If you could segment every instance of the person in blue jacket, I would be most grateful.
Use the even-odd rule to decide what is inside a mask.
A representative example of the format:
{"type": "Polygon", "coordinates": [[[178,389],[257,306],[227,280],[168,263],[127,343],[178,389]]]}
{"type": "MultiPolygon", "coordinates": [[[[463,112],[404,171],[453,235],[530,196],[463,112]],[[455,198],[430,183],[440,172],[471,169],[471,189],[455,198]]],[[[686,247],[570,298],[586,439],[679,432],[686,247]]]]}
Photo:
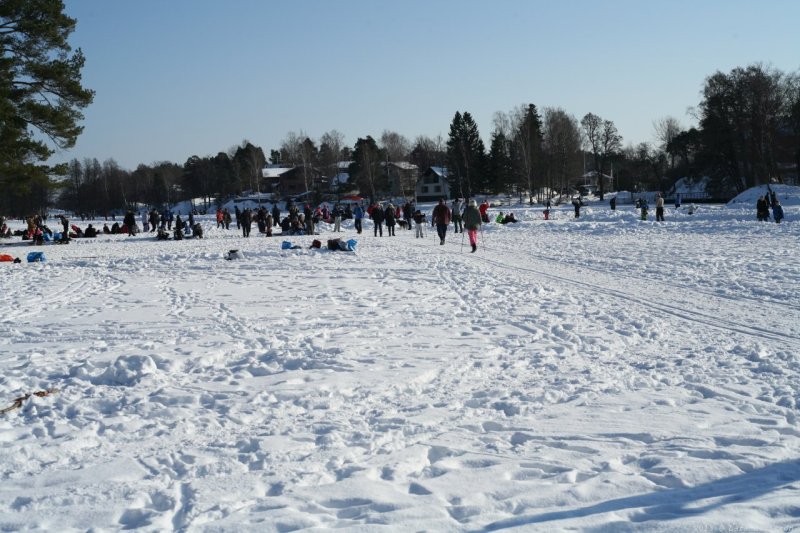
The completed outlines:
{"type": "Polygon", "coordinates": [[[353,210],[354,225],[356,230],[359,235],[362,231],[362,220],[364,217],[364,211],[360,205],[356,205],[356,206],[353,210]]]}
{"type": "Polygon", "coordinates": [[[777,198],[773,198],[772,203],[773,217],[776,223],[780,223],[784,216],[784,212],[782,206],[777,198]]]}

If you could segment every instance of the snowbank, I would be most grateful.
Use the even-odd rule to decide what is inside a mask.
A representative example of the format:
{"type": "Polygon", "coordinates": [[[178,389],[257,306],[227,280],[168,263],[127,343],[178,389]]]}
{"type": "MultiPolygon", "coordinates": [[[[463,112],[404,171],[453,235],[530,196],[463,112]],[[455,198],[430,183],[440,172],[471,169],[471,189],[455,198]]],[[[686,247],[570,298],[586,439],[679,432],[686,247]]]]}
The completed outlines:
{"type": "Polygon", "coordinates": [[[758,198],[767,194],[771,190],[776,194],[779,201],[784,207],[791,206],[795,207],[800,205],[800,187],[787,185],[774,184],[767,187],[766,185],[751,188],[739,194],[728,203],[728,206],[736,206],[743,204],[754,209],[758,198]]]}

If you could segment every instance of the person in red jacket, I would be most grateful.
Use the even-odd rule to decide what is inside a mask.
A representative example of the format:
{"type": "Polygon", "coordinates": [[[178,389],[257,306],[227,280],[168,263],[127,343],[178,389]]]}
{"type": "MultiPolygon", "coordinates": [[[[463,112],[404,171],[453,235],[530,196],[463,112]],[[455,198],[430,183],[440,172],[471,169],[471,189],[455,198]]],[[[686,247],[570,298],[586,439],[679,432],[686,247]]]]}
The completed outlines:
{"type": "Polygon", "coordinates": [[[448,226],[449,226],[451,219],[451,212],[445,203],[444,199],[440,199],[439,204],[434,209],[432,213],[432,225],[435,225],[437,229],[437,233],[440,239],[440,245],[444,245],[448,226]]]}
{"type": "Polygon", "coordinates": [[[479,207],[479,212],[481,216],[481,219],[483,223],[489,223],[489,220],[487,212],[489,207],[488,203],[485,199],[484,201],[479,207]]]}

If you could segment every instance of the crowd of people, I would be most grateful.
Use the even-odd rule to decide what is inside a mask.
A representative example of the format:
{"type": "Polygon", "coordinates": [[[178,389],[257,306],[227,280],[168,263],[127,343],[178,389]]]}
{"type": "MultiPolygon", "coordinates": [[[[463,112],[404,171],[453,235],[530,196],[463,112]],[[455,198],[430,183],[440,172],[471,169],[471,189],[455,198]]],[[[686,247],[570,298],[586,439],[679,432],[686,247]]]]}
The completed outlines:
{"type": "MultiPolygon", "coordinates": [[[[365,208],[360,204],[322,204],[315,208],[307,203],[301,207],[290,201],[286,206],[286,216],[282,217],[279,205],[240,209],[237,205],[232,216],[228,208],[219,207],[215,213],[216,228],[229,230],[234,222],[244,238],[250,237],[254,222],[260,234],[271,237],[276,228],[280,228],[280,235],[316,235],[321,222],[328,224],[331,232],[342,232],[342,221],[352,219],[355,231],[360,235],[364,229],[363,220],[367,218],[372,220],[374,237],[383,237],[385,228],[387,236],[396,236],[396,229],[407,230],[416,229],[415,238],[425,238],[424,229],[428,224],[427,216],[410,201],[403,204],[373,202],[365,208]]],[[[84,230],[70,222],[65,214],[55,215],[60,228],[52,229],[46,224],[46,216],[36,215],[25,218],[26,229],[12,231],[4,218],[0,217],[0,238],[19,237],[34,244],[49,242],[65,244],[76,238],[94,238],[100,233],[109,235],[122,234],[134,236],[141,232],[154,233],[159,240],[195,238],[203,238],[203,226],[194,220],[194,212],[189,212],[187,221],[167,208],[161,211],[153,209],[140,212],[141,229],[137,224],[137,216],[132,209],[126,213],[121,224],[115,221],[110,228],[107,221],[99,231],[90,222],[84,230]]],[[[477,233],[482,225],[491,222],[488,215],[489,205],[485,199],[479,206],[474,198],[465,202],[456,197],[449,206],[443,198],[432,210],[430,224],[436,231],[440,244],[444,245],[450,223],[455,234],[467,232],[473,253],[477,248],[477,233]]],[[[783,207],[774,190],[768,187],[767,193],[759,197],[756,204],[756,219],[762,221],[773,220],[779,224],[784,218],[783,207]]],[[[499,211],[493,222],[503,225],[520,222],[513,213],[499,211]]],[[[642,220],[647,220],[650,206],[645,198],[641,197],[634,202],[642,220]]],[[[655,199],[656,221],[664,221],[664,197],[660,192],[655,199]]],[[[580,216],[580,208],[586,204],[578,195],[572,199],[576,219],[580,216]]],[[[545,219],[549,218],[551,206],[549,199],[544,210],[545,219]]],[[[609,205],[612,210],[616,209],[616,198],[612,198],[609,205]]],[[[686,213],[693,214],[696,210],[692,203],[686,213]]],[[[680,204],[676,198],[676,210],[680,204]]]]}
{"type": "Polygon", "coordinates": [[[35,245],[40,245],[46,242],[52,242],[60,244],[68,244],[73,238],[95,238],[98,233],[91,223],[84,229],[70,222],[66,216],[62,214],[56,216],[58,226],[52,229],[46,223],[48,217],[36,214],[24,219],[26,226],[23,230],[12,231],[4,217],[0,217],[0,238],[11,238],[16,236],[35,245]]]}

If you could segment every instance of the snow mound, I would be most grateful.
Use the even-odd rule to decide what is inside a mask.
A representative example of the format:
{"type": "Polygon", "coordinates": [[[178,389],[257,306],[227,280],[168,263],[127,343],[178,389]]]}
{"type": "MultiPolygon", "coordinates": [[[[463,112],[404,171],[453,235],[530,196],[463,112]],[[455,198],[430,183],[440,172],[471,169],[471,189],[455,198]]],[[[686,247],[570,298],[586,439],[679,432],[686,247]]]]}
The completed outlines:
{"type": "MultiPolygon", "coordinates": [[[[779,201],[784,207],[791,206],[800,206],[800,186],[773,184],[769,188],[775,192],[779,201]]],[[[768,189],[766,185],[753,187],[742,192],[730,201],[727,205],[732,206],[739,204],[747,204],[750,206],[755,206],[756,201],[762,196],[768,193],[768,189]]]]}
{"type": "Polygon", "coordinates": [[[85,364],[70,370],[70,376],[89,381],[95,385],[124,386],[134,386],[148,376],[154,375],[157,370],[156,362],[148,355],[119,356],[115,362],[99,375],[92,375],[93,365],[85,364]]]}

